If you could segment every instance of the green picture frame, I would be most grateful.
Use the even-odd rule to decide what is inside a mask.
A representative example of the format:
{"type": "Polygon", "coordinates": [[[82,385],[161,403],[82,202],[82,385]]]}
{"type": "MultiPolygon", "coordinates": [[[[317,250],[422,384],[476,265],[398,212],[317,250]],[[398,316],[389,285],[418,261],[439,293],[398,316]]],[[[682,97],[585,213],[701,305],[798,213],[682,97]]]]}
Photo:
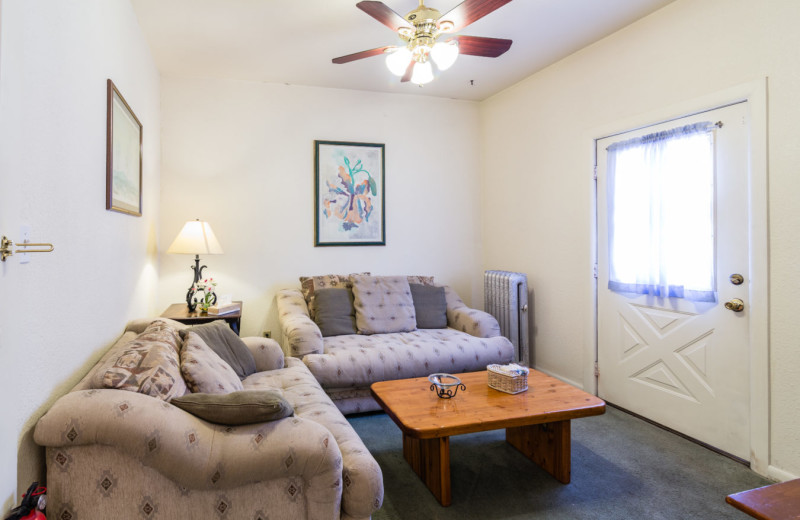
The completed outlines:
{"type": "Polygon", "coordinates": [[[385,222],[385,145],[381,143],[370,143],[315,140],[314,172],[315,176],[315,247],[338,246],[386,246],[385,222]]]}

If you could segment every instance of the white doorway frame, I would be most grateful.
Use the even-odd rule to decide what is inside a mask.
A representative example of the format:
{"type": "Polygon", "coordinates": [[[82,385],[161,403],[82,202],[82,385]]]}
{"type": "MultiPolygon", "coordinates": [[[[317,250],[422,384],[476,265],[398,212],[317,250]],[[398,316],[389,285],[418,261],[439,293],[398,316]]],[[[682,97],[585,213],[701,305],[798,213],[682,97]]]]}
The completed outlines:
{"type": "Polygon", "coordinates": [[[597,279],[594,273],[597,265],[597,198],[595,178],[596,154],[596,141],[602,138],[739,102],[746,101],[750,123],[750,143],[748,176],[750,213],[748,219],[750,241],[749,245],[750,293],[749,311],[750,321],[749,339],[750,349],[750,459],[751,469],[764,476],[780,478],[770,466],[769,331],[769,279],[767,113],[767,77],[718,92],[633,117],[594,129],[591,136],[592,154],[592,206],[591,254],[592,264],[589,269],[593,289],[591,330],[586,333],[594,340],[586,344],[584,378],[586,392],[597,393],[595,370],[598,350],[597,329],[597,279]]]}

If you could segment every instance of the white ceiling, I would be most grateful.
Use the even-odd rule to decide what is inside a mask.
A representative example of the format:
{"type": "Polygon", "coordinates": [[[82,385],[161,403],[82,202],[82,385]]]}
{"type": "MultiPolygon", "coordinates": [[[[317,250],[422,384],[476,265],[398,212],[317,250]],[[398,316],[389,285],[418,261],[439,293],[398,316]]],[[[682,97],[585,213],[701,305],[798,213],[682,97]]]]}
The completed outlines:
{"type": "MultiPolygon", "coordinates": [[[[131,0],[160,72],[169,76],[222,78],[325,87],[423,95],[472,100],[483,100],[539,70],[659,9],[674,0],[515,0],[462,30],[459,34],[513,39],[510,51],[497,58],[461,56],[453,67],[422,88],[409,82],[403,84],[385,68],[383,57],[377,56],[341,65],[331,63],[331,58],[401,42],[392,31],[356,7],[357,0],[131,0]]],[[[402,15],[417,7],[418,0],[383,0],[390,8],[402,15]]],[[[459,4],[461,0],[428,0],[428,5],[444,13],[459,4]]]]}

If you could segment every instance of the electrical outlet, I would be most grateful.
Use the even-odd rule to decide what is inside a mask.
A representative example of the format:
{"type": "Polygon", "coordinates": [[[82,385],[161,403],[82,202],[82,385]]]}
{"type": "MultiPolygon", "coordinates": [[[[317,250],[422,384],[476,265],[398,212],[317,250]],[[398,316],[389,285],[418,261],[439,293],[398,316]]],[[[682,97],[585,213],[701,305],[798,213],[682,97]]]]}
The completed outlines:
{"type": "MultiPolygon", "coordinates": [[[[23,243],[30,242],[31,229],[29,225],[20,225],[20,242],[14,245],[18,245],[23,243]]],[[[30,263],[30,254],[21,252],[18,255],[20,264],[30,263]]]]}
{"type": "Polygon", "coordinates": [[[271,330],[265,330],[263,333],[264,337],[267,338],[271,338],[272,336],[271,330]]]}

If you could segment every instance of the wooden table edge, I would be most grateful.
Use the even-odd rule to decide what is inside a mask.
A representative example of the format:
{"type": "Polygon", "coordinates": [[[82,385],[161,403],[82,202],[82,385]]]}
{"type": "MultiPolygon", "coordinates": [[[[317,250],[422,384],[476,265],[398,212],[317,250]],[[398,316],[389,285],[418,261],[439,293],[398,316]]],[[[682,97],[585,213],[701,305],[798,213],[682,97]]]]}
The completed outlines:
{"type": "Polygon", "coordinates": [[[393,421],[405,435],[418,439],[429,439],[447,437],[454,435],[487,431],[540,424],[552,423],[594,416],[603,415],[606,409],[606,403],[599,397],[586,393],[593,398],[593,402],[582,407],[563,412],[555,412],[550,414],[522,417],[511,419],[501,419],[479,423],[461,427],[426,429],[411,428],[402,422],[395,413],[380,397],[373,389],[374,384],[383,383],[383,381],[370,384],[370,393],[381,408],[393,421]]]}
{"type": "Polygon", "coordinates": [[[769,484],[755,488],[726,495],[725,501],[737,509],[759,520],[784,520],[800,518],[800,479],[786,481],[769,484]],[[792,516],[785,516],[784,512],[792,510],[792,516]],[[758,506],[763,506],[757,509],[758,506]]]}
{"type": "Polygon", "coordinates": [[[771,517],[765,517],[751,508],[731,497],[739,493],[729,495],[725,497],[726,502],[735,508],[755,518],[764,519],[768,519],[771,517]]]}

